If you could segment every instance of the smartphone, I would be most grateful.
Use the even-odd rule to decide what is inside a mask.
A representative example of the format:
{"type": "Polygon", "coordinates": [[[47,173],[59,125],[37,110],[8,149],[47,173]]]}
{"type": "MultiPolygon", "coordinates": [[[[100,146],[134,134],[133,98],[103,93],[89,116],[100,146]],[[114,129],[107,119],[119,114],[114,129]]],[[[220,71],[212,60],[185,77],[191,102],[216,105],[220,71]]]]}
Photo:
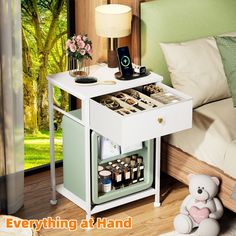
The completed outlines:
{"type": "Polygon", "coordinates": [[[130,49],[126,46],[124,47],[117,48],[117,53],[118,61],[121,74],[122,72],[122,77],[128,77],[133,75],[133,69],[131,60],[129,50],[130,49]]]}

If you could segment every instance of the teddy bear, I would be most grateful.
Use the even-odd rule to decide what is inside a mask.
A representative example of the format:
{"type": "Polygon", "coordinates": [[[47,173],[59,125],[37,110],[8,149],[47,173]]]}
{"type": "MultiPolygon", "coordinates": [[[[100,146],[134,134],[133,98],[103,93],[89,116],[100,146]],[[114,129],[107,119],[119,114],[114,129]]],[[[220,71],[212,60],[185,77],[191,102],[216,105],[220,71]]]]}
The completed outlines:
{"type": "Polygon", "coordinates": [[[175,231],[179,233],[186,234],[191,233],[194,228],[198,227],[194,234],[200,236],[216,236],[220,233],[220,228],[219,224],[217,220],[221,218],[223,214],[223,206],[220,201],[216,196],[217,195],[220,182],[217,177],[212,177],[208,175],[198,174],[188,174],[189,186],[189,194],[184,200],[181,206],[180,210],[180,214],[175,217],[174,221],[174,225],[175,231]]]}

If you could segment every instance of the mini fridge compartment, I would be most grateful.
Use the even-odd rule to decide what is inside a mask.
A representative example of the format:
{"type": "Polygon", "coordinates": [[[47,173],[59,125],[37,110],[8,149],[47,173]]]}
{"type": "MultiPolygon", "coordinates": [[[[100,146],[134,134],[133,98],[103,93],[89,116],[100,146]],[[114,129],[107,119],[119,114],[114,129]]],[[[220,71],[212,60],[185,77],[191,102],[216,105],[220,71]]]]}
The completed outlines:
{"type": "Polygon", "coordinates": [[[91,140],[92,150],[91,154],[92,180],[92,202],[95,204],[99,204],[116,199],[122,197],[141,191],[148,189],[152,185],[153,181],[153,163],[154,156],[153,144],[154,146],[153,140],[143,142],[143,148],[141,149],[130,152],[115,156],[105,160],[105,161],[100,159],[99,146],[99,141],[100,135],[93,131],[91,135],[91,140]],[[118,159],[121,159],[127,156],[134,155],[132,154],[137,154],[143,157],[144,168],[144,180],[124,187],[124,186],[118,189],[113,188],[110,192],[109,186],[110,182],[108,180],[108,192],[103,192],[99,191],[98,170],[98,166],[101,165],[103,166],[110,161],[114,161],[118,159]]]}

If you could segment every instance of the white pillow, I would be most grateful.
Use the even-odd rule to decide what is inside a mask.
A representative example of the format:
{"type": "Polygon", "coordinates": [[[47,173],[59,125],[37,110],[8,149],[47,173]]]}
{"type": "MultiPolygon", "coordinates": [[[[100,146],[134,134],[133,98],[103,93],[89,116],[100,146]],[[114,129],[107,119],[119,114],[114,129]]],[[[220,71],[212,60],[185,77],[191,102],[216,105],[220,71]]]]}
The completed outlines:
{"type": "Polygon", "coordinates": [[[236,36],[236,32],[232,32],[228,33],[225,33],[218,36],[228,36],[235,37],[236,36]]]}
{"type": "Polygon", "coordinates": [[[226,98],[230,96],[230,94],[220,54],[217,47],[215,39],[212,36],[207,38],[199,39],[181,43],[161,43],[160,45],[163,51],[167,64],[173,86],[175,88],[193,97],[193,106],[194,108],[210,102],[226,98]]]}

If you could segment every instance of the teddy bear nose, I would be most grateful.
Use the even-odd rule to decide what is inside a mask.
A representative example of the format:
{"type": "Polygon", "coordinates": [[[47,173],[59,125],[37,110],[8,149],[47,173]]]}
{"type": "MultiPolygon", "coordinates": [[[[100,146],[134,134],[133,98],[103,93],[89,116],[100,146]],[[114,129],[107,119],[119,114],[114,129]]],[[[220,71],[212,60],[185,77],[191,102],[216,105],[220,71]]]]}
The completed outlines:
{"type": "Polygon", "coordinates": [[[200,195],[202,193],[202,189],[198,189],[197,193],[198,192],[200,195]]]}

